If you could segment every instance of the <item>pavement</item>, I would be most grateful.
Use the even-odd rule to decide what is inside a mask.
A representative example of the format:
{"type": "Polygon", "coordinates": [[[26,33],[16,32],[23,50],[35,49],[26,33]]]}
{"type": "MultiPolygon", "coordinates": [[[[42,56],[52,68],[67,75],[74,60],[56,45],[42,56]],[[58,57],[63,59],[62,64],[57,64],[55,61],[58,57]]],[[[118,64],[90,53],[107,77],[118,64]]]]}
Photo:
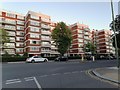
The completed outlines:
{"type": "Polygon", "coordinates": [[[99,68],[92,70],[93,74],[102,79],[110,81],[115,83],[120,84],[119,77],[118,79],[119,75],[118,72],[119,74],[119,69],[116,67],[106,67],[104,68],[99,68]]]}

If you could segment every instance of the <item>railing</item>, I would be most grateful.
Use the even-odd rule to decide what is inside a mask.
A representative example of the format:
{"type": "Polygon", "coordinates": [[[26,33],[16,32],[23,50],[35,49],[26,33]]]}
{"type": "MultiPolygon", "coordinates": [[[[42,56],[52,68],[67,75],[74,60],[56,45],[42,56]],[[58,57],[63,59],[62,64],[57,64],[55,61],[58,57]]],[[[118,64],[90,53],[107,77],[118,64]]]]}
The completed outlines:
{"type": "Polygon", "coordinates": [[[41,44],[41,47],[51,47],[51,44],[41,44]]]}
{"type": "Polygon", "coordinates": [[[50,38],[41,38],[41,40],[50,41],[50,38]]]}
{"type": "Polygon", "coordinates": [[[50,35],[52,33],[48,31],[41,31],[41,34],[45,34],[50,35]]]}

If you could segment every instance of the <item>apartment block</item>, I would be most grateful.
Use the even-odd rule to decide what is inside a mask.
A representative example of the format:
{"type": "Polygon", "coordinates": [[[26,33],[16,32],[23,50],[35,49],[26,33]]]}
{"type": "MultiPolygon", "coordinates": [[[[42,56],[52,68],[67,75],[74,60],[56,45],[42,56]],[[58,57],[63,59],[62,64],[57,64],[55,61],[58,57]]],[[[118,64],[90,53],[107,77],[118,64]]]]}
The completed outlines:
{"type": "Polygon", "coordinates": [[[29,11],[25,17],[25,52],[28,52],[29,56],[37,55],[46,56],[44,57],[49,56],[50,56],[51,46],[51,31],[50,33],[51,28],[50,25],[51,21],[50,16],[44,14],[38,13],[31,11],[29,11]]]}
{"type": "Polygon", "coordinates": [[[72,56],[81,55],[86,53],[83,51],[83,49],[84,45],[88,43],[90,40],[89,36],[90,30],[88,25],[82,24],[81,25],[78,21],[78,23],[73,24],[69,26],[71,30],[72,34],[72,44],[69,50],[69,55],[72,56]]]}
{"type": "Polygon", "coordinates": [[[5,50],[1,53],[5,53],[4,51],[6,51],[11,54],[23,54],[24,52],[24,22],[25,18],[24,20],[24,15],[13,12],[8,11],[4,10],[0,11],[0,27],[5,29],[8,33],[8,38],[9,36],[10,41],[9,43],[5,43],[5,47],[3,47],[4,49],[5,50]]]}
{"type": "Polygon", "coordinates": [[[91,40],[93,41],[97,48],[97,54],[106,56],[112,54],[114,55],[115,54],[115,50],[113,46],[112,45],[112,39],[111,34],[112,36],[112,31],[108,30],[103,30],[105,29],[101,30],[94,30],[90,31],[92,32],[92,35],[91,40]]]}
{"type": "MultiPolygon", "coordinates": [[[[51,36],[51,34],[54,28],[56,27],[57,23],[51,22],[51,17],[48,15],[43,14],[32,11],[27,11],[29,12],[25,15],[14,12],[4,10],[0,10],[0,28],[4,28],[8,33],[8,37],[10,38],[10,42],[9,43],[5,43],[5,47],[2,48],[2,54],[6,53],[3,51],[7,51],[10,54],[18,54],[22,55],[26,52],[31,56],[36,55],[40,55],[46,57],[59,55],[56,45],[52,39],[51,36]]],[[[79,22],[68,26],[71,30],[72,34],[72,42],[71,46],[68,51],[68,55],[73,56],[78,55],[82,55],[86,53],[83,50],[84,45],[88,43],[91,40],[97,47],[97,53],[100,54],[108,54],[113,53],[114,55],[114,49],[112,46],[111,35],[111,31],[109,30],[94,30],[90,31],[89,26],[84,24],[80,24],[79,22]]]]}

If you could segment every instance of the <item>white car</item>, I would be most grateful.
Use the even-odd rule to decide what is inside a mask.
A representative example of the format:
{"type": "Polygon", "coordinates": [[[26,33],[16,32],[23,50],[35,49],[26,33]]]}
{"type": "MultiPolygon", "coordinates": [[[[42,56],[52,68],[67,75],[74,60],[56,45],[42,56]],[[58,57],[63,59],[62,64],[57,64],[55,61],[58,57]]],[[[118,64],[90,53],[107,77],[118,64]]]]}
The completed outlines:
{"type": "Polygon", "coordinates": [[[26,62],[33,62],[31,63],[38,62],[47,62],[49,60],[47,58],[43,58],[39,56],[33,56],[31,57],[26,59],[26,62]]]}

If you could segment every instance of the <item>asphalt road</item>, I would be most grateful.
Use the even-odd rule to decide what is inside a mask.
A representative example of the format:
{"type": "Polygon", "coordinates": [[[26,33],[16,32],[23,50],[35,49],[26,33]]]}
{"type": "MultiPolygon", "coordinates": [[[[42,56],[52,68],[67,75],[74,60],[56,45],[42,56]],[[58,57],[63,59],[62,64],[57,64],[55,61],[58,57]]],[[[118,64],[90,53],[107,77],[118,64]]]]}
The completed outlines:
{"type": "MultiPolygon", "coordinates": [[[[18,63],[2,64],[2,84],[3,88],[37,88],[35,89],[41,88],[116,88],[118,87],[114,85],[107,82],[105,82],[101,80],[96,79],[90,76],[87,72],[88,70],[98,68],[105,67],[116,66],[116,61],[112,60],[114,61],[105,61],[87,62],[84,63],[80,62],[54,62],[36,63],[18,63]]],[[[38,89],[40,90],[42,89],[38,89]]]]}

